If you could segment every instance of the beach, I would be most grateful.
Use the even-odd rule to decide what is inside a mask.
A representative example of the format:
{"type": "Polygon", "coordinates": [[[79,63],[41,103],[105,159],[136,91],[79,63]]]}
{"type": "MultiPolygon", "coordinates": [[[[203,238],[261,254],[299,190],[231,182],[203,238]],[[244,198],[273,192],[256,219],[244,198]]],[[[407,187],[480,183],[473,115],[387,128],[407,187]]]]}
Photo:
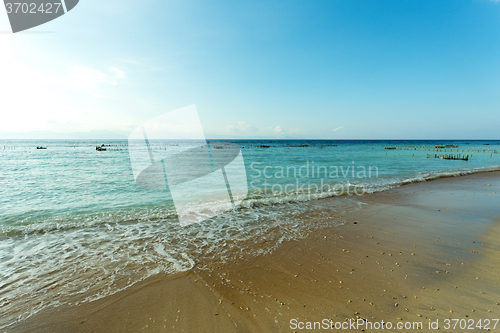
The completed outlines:
{"type": "MultiPolygon", "coordinates": [[[[468,320],[467,324],[500,318],[500,294],[499,287],[500,247],[497,241],[500,234],[500,212],[498,196],[500,192],[500,172],[487,172],[461,177],[452,177],[411,184],[386,191],[357,197],[360,208],[341,218],[346,221],[342,225],[318,229],[302,240],[287,241],[271,254],[236,260],[224,264],[216,263],[208,269],[194,269],[175,275],[157,275],[113,295],[91,302],[45,309],[24,321],[9,327],[8,332],[299,332],[312,324],[310,331],[333,331],[332,326],[324,329],[313,323],[331,325],[351,319],[364,319],[375,324],[380,321],[391,322],[394,327],[386,331],[399,331],[395,326],[398,322],[421,323],[425,332],[430,321],[439,323],[439,330],[446,331],[446,319],[468,320]]],[[[305,221],[315,219],[318,210],[301,216],[305,221]]],[[[322,205],[337,198],[325,198],[322,205]]]]}
{"type": "Polygon", "coordinates": [[[500,330],[500,140],[498,128],[500,121],[500,0],[472,1],[271,1],[91,1],[67,0],[55,2],[4,0],[5,14],[0,19],[0,108],[2,116],[0,123],[0,333],[273,332],[372,332],[500,330]]]}
{"type": "Polygon", "coordinates": [[[498,128],[500,121],[500,0],[472,1],[301,1],[93,1],[66,0],[54,2],[4,0],[6,14],[0,18],[0,108],[3,117],[0,123],[0,333],[315,332],[500,331],[500,140],[498,128]]]}

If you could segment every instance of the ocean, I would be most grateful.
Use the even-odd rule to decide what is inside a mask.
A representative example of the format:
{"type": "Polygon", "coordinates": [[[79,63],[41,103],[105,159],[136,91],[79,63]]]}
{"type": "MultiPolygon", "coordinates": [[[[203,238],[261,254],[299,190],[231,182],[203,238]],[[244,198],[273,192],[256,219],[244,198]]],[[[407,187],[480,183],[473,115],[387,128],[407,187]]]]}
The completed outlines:
{"type": "MultiPolygon", "coordinates": [[[[264,255],[273,251],[284,241],[302,239],[318,228],[343,224],[342,216],[363,206],[357,199],[361,195],[386,190],[409,183],[473,173],[500,170],[500,141],[370,140],[215,140],[234,143],[240,147],[246,171],[248,194],[238,205],[226,212],[192,225],[181,226],[170,190],[141,188],[137,186],[131,164],[127,140],[0,140],[0,329],[48,307],[92,301],[115,293],[156,274],[174,274],[194,268],[205,269],[244,257],[264,255]],[[97,151],[95,147],[103,144],[106,151],[97,151]],[[320,199],[333,197],[328,203],[320,199]]],[[[174,152],[192,146],[191,142],[157,142],[149,142],[152,151],[174,152]]],[[[192,192],[193,198],[211,197],[211,186],[199,186],[192,192]]],[[[210,217],[220,211],[219,202],[216,197],[203,208],[210,217]]]]}

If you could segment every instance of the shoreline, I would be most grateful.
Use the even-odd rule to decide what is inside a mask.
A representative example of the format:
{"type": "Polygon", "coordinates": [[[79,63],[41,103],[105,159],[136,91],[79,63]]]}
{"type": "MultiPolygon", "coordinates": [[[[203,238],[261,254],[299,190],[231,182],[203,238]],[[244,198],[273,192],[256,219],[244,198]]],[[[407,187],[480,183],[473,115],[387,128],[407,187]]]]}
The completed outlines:
{"type": "MultiPolygon", "coordinates": [[[[132,332],[143,331],[260,332],[289,331],[291,319],[314,322],[327,318],[341,322],[347,318],[385,321],[442,319],[447,318],[500,318],[500,294],[498,288],[499,247],[494,241],[500,237],[500,218],[500,209],[494,204],[500,188],[500,172],[490,171],[459,177],[449,177],[411,184],[356,198],[364,204],[362,209],[346,217],[346,225],[319,229],[303,240],[284,243],[272,254],[233,262],[204,270],[195,269],[175,276],[155,276],[115,294],[96,301],[79,305],[45,309],[24,321],[1,330],[8,332],[132,332]],[[466,295],[469,309],[459,300],[466,295]]],[[[303,219],[314,218],[314,214],[308,213],[303,219]]],[[[325,198],[323,203],[336,198],[325,198]]]]}

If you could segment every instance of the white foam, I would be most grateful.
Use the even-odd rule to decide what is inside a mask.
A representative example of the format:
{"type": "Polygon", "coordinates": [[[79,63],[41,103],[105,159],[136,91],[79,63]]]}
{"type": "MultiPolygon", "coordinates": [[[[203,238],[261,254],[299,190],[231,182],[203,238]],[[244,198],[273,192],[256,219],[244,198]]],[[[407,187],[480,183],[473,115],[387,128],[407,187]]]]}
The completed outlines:
{"type": "MultiPolygon", "coordinates": [[[[338,207],[332,207],[332,202],[325,203],[313,200],[339,195],[334,191],[329,192],[295,193],[290,195],[262,197],[254,194],[242,202],[240,207],[207,221],[184,228],[179,225],[174,208],[165,206],[152,209],[135,209],[60,217],[28,224],[19,223],[0,228],[0,321],[6,325],[29,316],[47,306],[58,306],[67,303],[76,297],[82,302],[98,299],[117,292],[158,273],[172,274],[194,268],[209,269],[212,264],[225,262],[248,255],[255,256],[271,252],[286,240],[303,238],[321,226],[334,225],[333,216],[342,209],[360,208],[360,204],[346,195],[335,201],[338,207]],[[311,210],[316,212],[314,220],[304,220],[301,216],[311,210]]],[[[362,188],[369,192],[377,192],[410,183],[487,171],[500,170],[499,166],[474,169],[430,172],[404,176],[380,178],[358,183],[344,183],[351,188],[362,188]]],[[[218,210],[217,202],[206,205],[205,209],[218,210]]]]}

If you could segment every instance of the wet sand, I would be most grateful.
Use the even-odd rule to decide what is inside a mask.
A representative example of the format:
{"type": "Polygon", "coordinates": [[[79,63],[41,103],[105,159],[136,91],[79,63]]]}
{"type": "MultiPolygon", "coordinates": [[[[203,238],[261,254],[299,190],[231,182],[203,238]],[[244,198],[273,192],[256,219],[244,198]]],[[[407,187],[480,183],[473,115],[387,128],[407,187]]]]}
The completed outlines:
{"type": "MultiPolygon", "coordinates": [[[[10,332],[301,332],[291,324],[291,319],[300,322],[320,322],[325,319],[341,322],[350,319],[365,319],[372,322],[384,320],[395,324],[400,321],[423,322],[425,332],[429,321],[440,320],[440,331],[444,331],[443,320],[447,318],[472,320],[500,318],[500,243],[500,172],[493,172],[407,185],[386,192],[358,197],[362,209],[341,218],[347,222],[343,226],[320,229],[303,240],[287,242],[271,255],[236,261],[206,270],[195,270],[175,276],[157,276],[124,291],[94,302],[45,310],[5,330],[10,332]]],[[[314,220],[314,212],[302,217],[314,220]]]]}

